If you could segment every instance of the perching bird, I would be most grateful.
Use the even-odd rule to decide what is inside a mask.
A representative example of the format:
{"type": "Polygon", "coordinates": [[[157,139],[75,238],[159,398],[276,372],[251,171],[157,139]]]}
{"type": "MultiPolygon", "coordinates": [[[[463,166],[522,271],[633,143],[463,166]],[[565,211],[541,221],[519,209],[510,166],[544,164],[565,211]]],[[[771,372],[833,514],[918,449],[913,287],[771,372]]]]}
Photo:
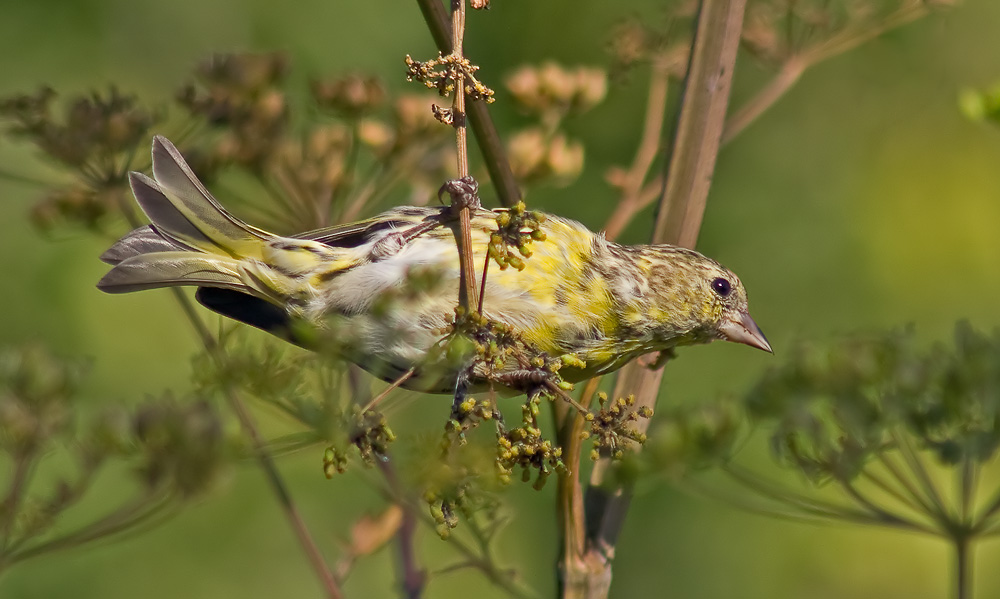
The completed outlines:
{"type": "MultiPolygon", "coordinates": [[[[414,367],[416,373],[402,386],[431,392],[452,393],[461,366],[428,363],[454,316],[458,296],[459,258],[448,207],[398,207],[366,220],[284,238],[248,225],[227,212],[201,184],[175,147],[159,135],[153,140],[153,179],[134,171],[129,178],[136,200],[152,224],[130,232],[100,257],[114,266],[97,285],[105,292],[120,293],[171,286],[197,286],[197,299],[210,310],[305,345],[298,323],[346,335],[340,349],[343,356],[389,382],[414,367]],[[410,285],[415,273],[432,272],[438,285],[410,285]]],[[[735,274],[698,252],[668,245],[619,245],[573,221],[547,214],[523,268],[488,269],[482,315],[511,326],[528,344],[550,356],[572,355],[577,366],[560,370],[563,379],[572,382],[615,370],[641,354],[723,338],[771,352],[770,345],[748,312],[746,291],[735,274]]],[[[473,209],[472,224],[474,263],[481,269],[500,211],[473,209]]]]}

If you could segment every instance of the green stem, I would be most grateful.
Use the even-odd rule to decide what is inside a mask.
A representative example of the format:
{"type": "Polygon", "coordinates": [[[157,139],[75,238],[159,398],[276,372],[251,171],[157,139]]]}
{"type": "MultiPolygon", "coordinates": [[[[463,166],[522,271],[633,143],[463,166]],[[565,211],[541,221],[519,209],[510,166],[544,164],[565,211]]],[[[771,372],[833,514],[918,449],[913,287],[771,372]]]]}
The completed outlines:
{"type": "Polygon", "coordinates": [[[932,510],[931,515],[935,517],[943,528],[948,527],[951,521],[947,508],[920,455],[914,448],[905,434],[901,435],[894,429],[891,435],[909,468],[922,488],[931,505],[932,510]]]}
{"type": "Polygon", "coordinates": [[[920,524],[892,515],[888,517],[880,510],[872,510],[867,504],[865,510],[859,510],[818,499],[808,497],[777,485],[753,473],[733,464],[722,465],[722,471],[753,492],[812,517],[823,519],[878,525],[928,533],[935,532],[920,524]]]}
{"type": "Polygon", "coordinates": [[[921,493],[901,469],[884,451],[880,451],[877,455],[879,461],[890,474],[918,505],[922,511],[932,518],[938,517],[938,513],[935,507],[921,493]]]}
{"type": "Polygon", "coordinates": [[[21,453],[17,456],[14,471],[7,495],[4,499],[2,512],[4,516],[0,531],[0,559],[9,547],[13,536],[16,532],[15,522],[16,522],[20,505],[25,493],[35,460],[36,453],[34,449],[30,449],[21,453]]]}
{"type": "Polygon", "coordinates": [[[970,599],[972,596],[971,585],[972,587],[972,567],[971,540],[968,535],[962,535],[954,538],[955,559],[954,582],[954,599],[970,599]]]}
{"type": "Polygon", "coordinates": [[[889,481],[884,480],[883,478],[872,472],[867,467],[860,472],[861,477],[870,482],[875,486],[895,499],[901,504],[907,508],[919,513],[922,507],[916,503],[911,497],[908,497],[899,490],[892,486],[889,481]]]}
{"type": "Polygon", "coordinates": [[[18,551],[9,557],[5,565],[12,565],[41,555],[72,548],[94,541],[122,534],[140,525],[161,514],[171,506],[172,498],[167,494],[153,491],[120,508],[114,512],[80,529],[18,551]]]}
{"type": "Polygon", "coordinates": [[[972,513],[974,501],[976,494],[977,478],[975,464],[967,450],[963,456],[961,467],[959,474],[959,501],[960,511],[959,515],[963,526],[970,526],[972,522],[972,513]]]}

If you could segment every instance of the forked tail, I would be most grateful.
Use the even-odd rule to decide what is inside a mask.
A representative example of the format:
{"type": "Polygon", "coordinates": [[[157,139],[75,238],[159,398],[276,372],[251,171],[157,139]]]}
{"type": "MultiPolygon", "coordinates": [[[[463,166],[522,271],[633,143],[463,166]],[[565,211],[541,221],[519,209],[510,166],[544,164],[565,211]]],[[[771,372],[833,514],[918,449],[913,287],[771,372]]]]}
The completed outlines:
{"type": "Polygon", "coordinates": [[[248,259],[261,260],[266,244],[276,236],[246,224],[229,213],[213,198],[193,173],[176,148],[165,138],[158,136],[153,141],[152,157],[154,180],[140,173],[130,173],[129,181],[137,202],[152,224],[133,231],[120,240],[101,256],[102,260],[115,266],[98,282],[98,288],[109,293],[120,293],[177,285],[209,286],[260,295],[260,291],[247,285],[241,262],[248,259]]]}

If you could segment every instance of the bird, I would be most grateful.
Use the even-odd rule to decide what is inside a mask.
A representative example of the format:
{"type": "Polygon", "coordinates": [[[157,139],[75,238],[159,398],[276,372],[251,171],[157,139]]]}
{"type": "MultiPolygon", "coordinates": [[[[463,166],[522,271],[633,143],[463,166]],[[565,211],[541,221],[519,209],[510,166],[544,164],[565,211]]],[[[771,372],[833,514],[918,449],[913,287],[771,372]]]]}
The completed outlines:
{"type": "MultiPolygon", "coordinates": [[[[150,223],[126,234],[100,257],[112,267],[96,285],[102,292],[123,293],[175,286],[196,286],[196,299],[207,309],[308,348],[316,339],[309,331],[326,331],[339,339],[337,354],[384,380],[427,393],[452,393],[465,366],[444,360],[439,345],[455,319],[460,277],[460,260],[456,242],[457,221],[448,206],[400,206],[365,220],[287,236],[274,234],[246,223],[227,211],[200,181],[175,146],[160,135],[152,143],[152,178],[136,171],[128,174],[131,190],[150,223]]],[[[558,373],[569,383],[612,372],[640,355],[721,339],[772,352],[769,342],[749,313],[746,289],[735,273],[695,250],[669,245],[622,245],[567,218],[539,213],[528,258],[511,260],[520,268],[489,268],[482,288],[481,315],[489,321],[502,323],[540,355],[571,358],[558,373]]],[[[509,221],[510,212],[470,207],[473,264],[484,264],[501,222],[509,221]]],[[[501,364],[500,371],[517,371],[518,364],[501,364]]],[[[472,378],[484,379],[485,374],[473,371],[472,378]]],[[[475,380],[480,389],[491,381],[475,380]]]]}

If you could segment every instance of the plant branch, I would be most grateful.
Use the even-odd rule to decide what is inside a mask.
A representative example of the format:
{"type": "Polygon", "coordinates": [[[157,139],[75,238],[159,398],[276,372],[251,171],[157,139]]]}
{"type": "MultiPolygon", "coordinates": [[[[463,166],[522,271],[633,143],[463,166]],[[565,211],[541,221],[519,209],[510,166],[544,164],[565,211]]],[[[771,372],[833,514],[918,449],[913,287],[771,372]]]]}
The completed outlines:
{"type": "Polygon", "coordinates": [[[26,548],[18,551],[4,560],[7,566],[45,554],[76,547],[86,543],[125,532],[163,513],[173,502],[171,496],[157,491],[150,491],[132,502],[119,508],[106,516],[77,530],[26,548]]]}
{"type": "Polygon", "coordinates": [[[879,489],[888,494],[905,507],[916,512],[920,512],[920,506],[913,498],[906,495],[883,478],[872,472],[867,467],[860,471],[860,476],[867,480],[879,489]]]}
{"type": "MultiPolygon", "coordinates": [[[[672,243],[693,248],[699,231],[719,147],[745,11],[746,0],[702,0],[678,119],[667,165],[666,183],[661,198],[652,240],[656,243],[672,243]]],[[[611,466],[608,458],[602,458],[594,468],[585,499],[588,537],[586,556],[593,566],[572,575],[584,579],[588,597],[606,597],[609,590],[614,549],[631,497],[631,489],[618,482],[612,482],[607,475],[611,466]]],[[[650,361],[635,360],[620,371],[614,396],[631,392],[637,397],[637,408],[655,406],[663,370],[651,370],[643,365],[650,361]]],[[[639,419],[635,427],[642,432],[648,427],[648,420],[639,419]]]]}
{"type": "MultiPolygon", "coordinates": [[[[224,388],[225,398],[238,419],[245,435],[249,438],[254,454],[291,526],[311,565],[323,585],[329,599],[342,599],[343,595],[338,584],[304,522],[277,468],[264,440],[260,434],[247,407],[230,382],[226,381],[224,388]]],[[[221,366],[224,361],[223,352],[217,341],[199,317],[187,295],[175,286],[171,290],[191,324],[201,339],[206,350],[215,362],[221,366]]]]}
{"type": "MultiPolygon", "coordinates": [[[[477,292],[471,237],[471,209],[467,201],[463,201],[458,210],[459,224],[459,255],[461,271],[459,293],[459,304],[468,314],[479,304],[477,292]]],[[[456,133],[457,169],[459,181],[469,177],[466,111],[465,77],[460,69],[456,77],[452,113],[453,123],[456,133]]],[[[465,27],[465,0],[451,0],[452,27],[451,54],[462,59],[465,27]]]]}
{"type": "Polygon", "coordinates": [[[793,56],[786,60],[774,77],[749,100],[732,113],[726,122],[721,141],[723,145],[727,144],[737,136],[772,106],[792,88],[799,80],[806,69],[809,65],[799,56],[793,56]]]}
{"type": "MultiPolygon", "coordinates": [[[[486,104],[482,102],[473,102],[468,108],[468,118],[492,182],[496,189],[501,205],[508,207],[514,206],[522,197],[518,184],[512,173],[506,152],[491,118],[486,104]]],[[[416,0],[419,6],[437,47],[443,53],[451,52],[453,47],[451,25],[447,14],[439,0],[416,0]]]]}
{"type": "MultiPolygon", "coordinates": [[[[580,475],[582,447],[583,441],[581,437],[585,423],[585,416],[566,402],[553,402],[554,420],[559,428],[557,435],[558,445],[562,448],[567,468],[565,472],[559,472],[557,479],[557,504],[556,509],[561,531],[560,584],[569,578],[568,573],[586,566],[575,562],[585,555],[586,537],[583,492],[580,475]]],[[[600,383],[602,377],[594,377],[587,381],[580,396],[582,406],[589,407],[600,383]]],[[[563,597],[573,596],[564,590],[563,597]]]]}
{"type": "Polygon", "coordinates": [[[617,206],[605,225],[604,230],[608,239],[616,239],[638,211],[645,206],[642,196],[643,184],[660,148],[668,95],[669,77],[669,65],[663,59],[653,63],[643,130],[634,161],[628,171],[622,175],[621,186],[621,195],[617,206]]]}
{"type": "Polygon", "coordinates": [[[922,495],[920,490],[910,481],[896,464],[890,458],[884,451],[879,451],[877,455],[879,461],[892,476],[917,504],[924,513],[933,516],[937,514],[937,511],[927,498],[922,495]]]}
{"type": "MultiPolygon", "coordinates": [[[[481,571],[491,583],[517,599],[538,599],[538,595],[517,585],[510,571],[503,570],[486,555],[481,554],[467,543],[458,539],[456,535],[452,535],[447,538],[447,543],[453,547],[466,558],[461,567],[473,567],[481,571]]],[[[419,521],[436,531],[437,524],[429,514],[409,496],[400,493],[396,489],[372,483],[375,488],[379,489],[385,499],[401,505],[408,505],[419,521]]],[[[457,568],[445,568],[434,571],[441,572],[457,568]]]]}
{"type": "MultiPolygon", "coordinates": [[[[415,536],[417,520],[414,506],[409,502],[397,500],[393,502],[402,510],[402,522],[396,535],[399,546],[399,562],[401,570],[401,582],[406,599],[418,599],[422,596],[426,581],[426,572],[419,567],[415,549],[415,536]]],[[[378,466],[391,490],[391,496],[402,497],[404,493],[399,482],[392,460],[378,461],[378,466]]]]}
{"type": "Polygon", "coordinates": [[[652,243],[670,243],[689,248],[694,248],[700,228],[722,135],[746,4],[745,0],[703,0],[700,12],[674,140],[672,145],[665,186],[657,216],[652,243]]]}
{"type": "Polygon", "coordinates": [[[15,525],[20,507],[30,480],[36,457],[36,450],[32,448],[18,453],[14,467],[14,470],[6,496],[3,501],[0,513],[4,516],[3,521],[0,525],[0,555],[6,552],[10,545],[12,537],[15,533],[15,525]]]}
{"type": "Polygon", "coordinates": [[[813,47],[791,55],[786,59],[772,79],[748,101],[733,112],[726,124],[722,139],[722,145],[727,144],[773,105],[798,82],[805,71],[818,63],[847,52],[893,29],[900,27],[926,15],[931,11],[926,2],[921,0],[912,0],[878,22],[865,29],[846,29],[813,47]]]}
{"type": "Polygon", "coordinates": [[[972,596],[971,591],[971,586],[972,562],[970,553],[971,547],[971,539],[965,536],[954,539],[955,558],[954,583],[954,599],[968,599],[972,596]]]}
{"type": "Polygon", "coordinates": [[[900,435],[894,429],[891,434],[911,472],[913,473],[931,504],[932,509],[930,513],[936,517],[943,530],[948,530],[952,520],[948,513],[947,508],[920,456],[912,446],[909,439],[905,434],[900,435]]]}

